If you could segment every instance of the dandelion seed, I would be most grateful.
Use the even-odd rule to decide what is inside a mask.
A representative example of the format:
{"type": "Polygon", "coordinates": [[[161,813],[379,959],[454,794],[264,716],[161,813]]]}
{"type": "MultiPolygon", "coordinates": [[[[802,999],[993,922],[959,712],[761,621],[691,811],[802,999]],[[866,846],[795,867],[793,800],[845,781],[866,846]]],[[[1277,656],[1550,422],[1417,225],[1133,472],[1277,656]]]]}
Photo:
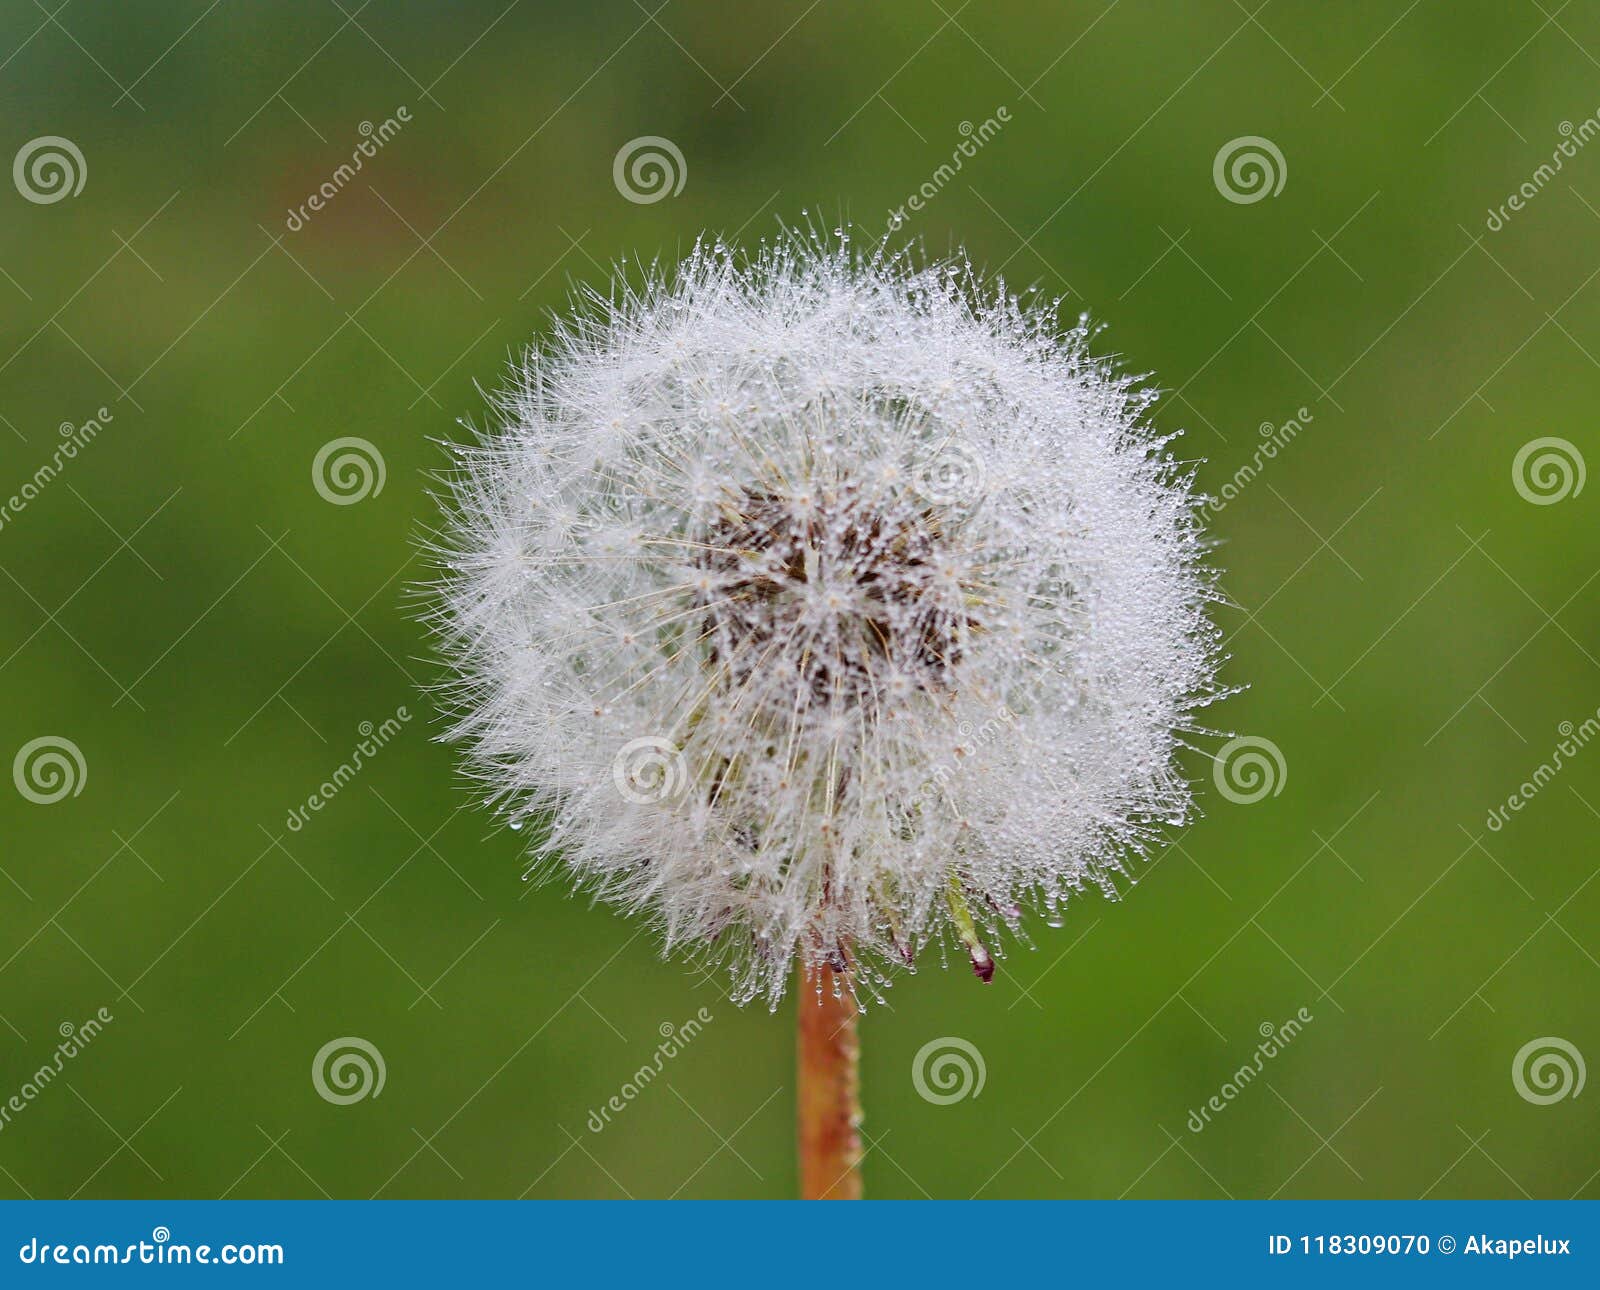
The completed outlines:
{"type": "Polygon", "coordinates": [[[795,969],[843,975],[858,1001],[934,947],[953,948],[985,982],[1030,909],[1055,927],[1069,898],[1094,887],[1107,893],[1192,805],[1174,754],[1201,706],[1216,697],[1217,636],[1204,611],[1214,596],[1190,473],[1146,423],[1150,389],[1090,352],[1091,327],[982,283],[964,262],[937,265],[815,237],[791,236],[747,258],[707,242],[678,267],[598,295],[515,368],[494,428],[460,451],[450,482],[434,621],[457,678],[448,688],[451,729],[494,805],[516,821],[539,816],[531,850],[607,900],[650,917],[666,941],[724,964],[736,998],[778,1001],[795,969]]]}

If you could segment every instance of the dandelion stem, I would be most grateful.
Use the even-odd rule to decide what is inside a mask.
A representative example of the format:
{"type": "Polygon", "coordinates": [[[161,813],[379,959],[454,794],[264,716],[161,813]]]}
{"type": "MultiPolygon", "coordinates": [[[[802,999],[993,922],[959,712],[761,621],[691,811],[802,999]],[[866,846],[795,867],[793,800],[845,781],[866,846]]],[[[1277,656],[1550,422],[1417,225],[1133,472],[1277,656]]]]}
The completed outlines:
{"type": "Polygon", "coordinates": [[[859,1091],[857,1007],[848,985],[826,965],[813,973],[804,973],[798,996],[797,1070],[798,1074],[797,1113],[801,1194],[803,1199],[860,1199],[862,1195],[859,1091]]]}

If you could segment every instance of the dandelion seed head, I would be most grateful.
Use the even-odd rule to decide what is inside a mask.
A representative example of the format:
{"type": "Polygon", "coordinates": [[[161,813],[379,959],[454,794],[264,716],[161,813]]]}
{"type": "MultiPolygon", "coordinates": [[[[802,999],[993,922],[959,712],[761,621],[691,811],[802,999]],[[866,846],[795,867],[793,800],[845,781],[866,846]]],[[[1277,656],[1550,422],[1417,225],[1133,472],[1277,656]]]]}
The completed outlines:
{"type": "Polygon", "coordinates": [[[1174,756],[1199,707],[1217,697],[1217,636],[1204,611],[1214,595],[1190,474],[1147,423],[1149,388],[1091,351],[1088,320],[1063,328],[1052,304],[1023,302],[968,269],[796,234],[748,256],[703,243],[681,264],[597,294],[515,367],[491,429],[456,452],[432,618],[452,668],[450,730],[493,804],[513,819],[541,819],[529,848],[602,898],[652,918],[669,949],[685,946],[726,966],[735,998],[778,1000],[794,967],[848,964],[859,999],[934,945],[955,945],[983,979],[1029,907],[1048,911],[1093,885],[1108,893],[1192,806],[1174,756]]]}

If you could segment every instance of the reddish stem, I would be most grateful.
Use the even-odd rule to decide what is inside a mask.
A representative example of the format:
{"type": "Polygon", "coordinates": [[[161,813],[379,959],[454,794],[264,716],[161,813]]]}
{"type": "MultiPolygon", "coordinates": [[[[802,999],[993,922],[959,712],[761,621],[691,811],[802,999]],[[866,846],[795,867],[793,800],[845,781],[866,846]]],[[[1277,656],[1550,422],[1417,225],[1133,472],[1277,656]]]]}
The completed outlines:
{"type": "Polygon", "coordinates": [[[798,998],[797,1064],[798,1080],[797,1111],[801,1194],[803,1199],[860,1199],[862,1195],[859,1090],[857,1008],[846,981],[824,966],[818,975],[802,972],[798,998]]]}

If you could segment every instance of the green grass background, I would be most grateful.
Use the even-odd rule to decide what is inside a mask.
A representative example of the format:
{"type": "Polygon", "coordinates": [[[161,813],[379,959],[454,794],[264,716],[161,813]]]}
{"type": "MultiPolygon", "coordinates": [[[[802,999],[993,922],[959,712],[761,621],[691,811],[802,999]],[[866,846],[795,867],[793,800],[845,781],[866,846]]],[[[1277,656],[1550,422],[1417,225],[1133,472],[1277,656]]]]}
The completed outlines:
{"type": "Polygon", "coordinates": [[[0,531],[0,754],[45,734],[72,739],[89,767],[79,795],[38,806],[0,782],[0,1099],[52,1057],[60,1026],[107,1008],[116,1020],[0,1132],[0,1194],[16,1196],[786,1196],[794,1191],[791,1011],[744,1010],[614,914],[521,882],[517,840],[477,809],[429,727],[426,644],[406,604],[437,446],[574,284],[602,284],[616,256],[677,257],[704,228],[749,241],[806,218],[873,232],[1002,104],[1012,119],[902,231],[1067,299],[1109,325],[1100,342],[1169,390],[1157,414],[1214,490],[1253,454],[1260,424],[1312,412],[1307,429],[1216,519],[1231,681],[1250,687],[1217,720],[1283,750],[1282,792],[1250,806],[1226,801],[1194,758],[1205,813],[1117,904],[1087,896],[982,987],[963,966],[904,979],[864,1021],[868,1191],[875,1196],[1596,1196],[1600,1094],[1533,1106],[1512,1087],[1511,1058],[1528,1039],[1556,1035],[1600,1060],[1599,750],[1586,751],[1498,834],[1484,820],[1600,702],[1600,484],[1548,507],[1518,496],[1511,461],[1531,438],[1562,436],[1599,466],[1600,145],[1581,150],[1497,233],[1484,221],[1599,104],[1600,8],[1588,2],[983,0],[424,4],[73,3],[0,12],[0,162],[41,134],[72,138],[88,162],[81,195],[37,206],[0,183],[0,495],[19,488],[54,451],[59,423],[114,413],[97,441],[0,531]],[[381,1097],[336,1107],[312,1088],[312,1055],[345,1034],[373,1042],[388,1070],[381,1097]],[[310,483],[317,449],[349,434],[380,446],[387,486],[356,506],[329,506],[310,483]],[[612,185],[612,157],[637,135],[670,137],[688,161],[681,195],[636,206],[612,185]],[[1239,135],[1270,137],[1288,165],[1279,196],[1234,205],[1212,183],[1217,150],[1239,135]],[[942,1107],[916,1095],[913,1057],[945,1035],[975,1044],[987,1070],[982,1094],[942,1107]],[[303,831],[284,824],[360,736],[403,704],[418,717],[303,831]],[[1306,1008],[1315,1020],[1200,1134],[1184,1121],[1253,1054],[1261,1026],[1306,1008]],[[401,104],[413,120],[300,232],[284,218],[401,104]],[[585,1122],[700,1007],[715,1019],[599,1134],[585,1122]]]}

